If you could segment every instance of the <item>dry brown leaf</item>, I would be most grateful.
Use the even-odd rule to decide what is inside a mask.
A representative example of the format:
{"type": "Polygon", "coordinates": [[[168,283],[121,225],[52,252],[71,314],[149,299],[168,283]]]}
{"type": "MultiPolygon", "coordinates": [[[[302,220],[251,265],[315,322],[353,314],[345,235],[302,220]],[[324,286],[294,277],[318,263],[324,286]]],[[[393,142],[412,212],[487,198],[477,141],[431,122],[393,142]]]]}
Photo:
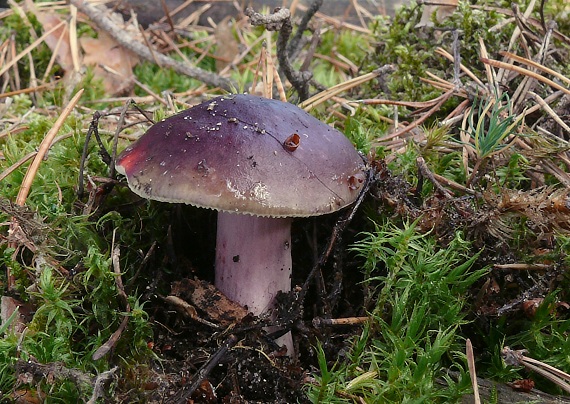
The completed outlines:
{"type": "Polygon", "coordinates": [[[442,22],[454,13],[458,5],[458,0],[439,0],[435,1],[423,1],[424,7],[421,19],[419,23],[414,28],[427,27],[434,27],[431,17],[435,11],[436,14],[436,20],[439,24],[442,22]]]}
{"type": "Polygon", "coordinates": [[[215,30],[214,35],[216,39],[216,44],[217,46],[214,55],[216,59],[216,68],[219,73],[221,71],[232,62],[239,52],[239,46],[238,42],[235,38],[232,30],[231,17],[229,16],[218,23],[215,30]]]}
{"type": "Polygon", "coordinates": [[[192,279],[185,278],[172,284],[172,295],[177,296],[193,305],[212,321],[226,326],[233,323],[238,322],[244,318],[248,313],[245,308],[229,299],[212,285],[204,281],[200,281],[192,279]]]}
{"type": "MultiPolygon", "coordinates": [[[[45,42],[54,53],[57,48],[56,61],[65,72],[70,72],[74,69],[69,35],[69,31],[67,25],[62,25],[60,28],[56,29],[53,33],[46,37],[45,42]]],[[[62,22],[62,21],[56,13],[50,13],[41,11],[37,9],[31,0],[27,0],[25,4],[28,11],[34,14],[34,15],[41,24],[45,33],[62,22]]]]}
{"type": "Polygon", "coordinates": [[[102,79],[104,86],[106,92],[111,95],[127,95],[131,93],[134,87],[134,79],[133,68],[139,61],[138,57],[118,44],[114,39],[104,32],[99,32],[98,38],[82,37],[78,40],[84,52],[84,64],[88,66],[94,66],[94,73],[95,77],[102,79]]]}
{"type": "Polygon", "coordinates": [[[32,313],[34,312],[34,307],[29,303],[24,303],[14,298],[7,296],[2,296],[0,299],[0,324],[6,324],[10,316],[17,310],[19,311],[10,325],[9,329],[19,335],[24,331],[32,317],[32,313]]]}

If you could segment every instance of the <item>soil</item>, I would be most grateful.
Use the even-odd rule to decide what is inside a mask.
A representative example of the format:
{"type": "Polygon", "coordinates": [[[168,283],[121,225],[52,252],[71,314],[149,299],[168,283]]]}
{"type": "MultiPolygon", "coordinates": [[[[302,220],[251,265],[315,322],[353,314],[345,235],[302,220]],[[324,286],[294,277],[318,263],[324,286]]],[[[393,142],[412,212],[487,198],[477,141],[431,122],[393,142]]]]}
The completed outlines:
{"type": "MultiPolygon", "coordinates": [[[[279,324],[285,324],[283,332],[292,328],[296,352],[295,357],[288,356],[263,329],[269,323],[247,314],[243,319],[243,308],[235,307],[221,298],[213,286],[213,272],[206,270],[213,267],[213,252],[216,241],[208,237],[188,248],[188,242],[196,236],[188,234],[188,220],[193,220],[191,228],[198,228],[206,234],[215,234],[215,212],[186,206],[175,206],[172,211],[172,245],[167,248],[173,252],[164,262],[162,258],[147,268],[147,277],[151,286],[146,296],[155,331],[152,347],[158,358],[150,371],[150,382],[146,384],[145,402],[175,402],[215,403],[219,402],[238,403],[260,402],[273,403],[307,402],[304,385],[311,382],[307,371],[318,366],[314,349],[317,340],[321,342],[328,358],[341,360],[352,336],[360,333],[361,329],[359,325],[330,328],[312,325],[315,317],[343,317],[365,315],[352,309],[363,305],[347,303],[364,301],[358,283],[362,280],[356,257],[347,257],[347,246],[355,232],[349,228],[341,241],[332,252],[322,274],[323,290],[309,285],[304,304],[300,305],[299,299],[300,286],[288,295],[279,296],[279,324]],[[175,299],[164,300],[166,294],[180,298],[192,308],[175,303],[175,299]]],[[[305,219],[294,222],[292,239],[294,276],[293,285],[303,285],[315,261],[329,239],[339,215],[333,214],[315,220],[305,219]],[[309,240],[321,240],[313,249],[309,240]]],[[[141,397],[121,397],[124,402],[138,401],[141,397]]]]}

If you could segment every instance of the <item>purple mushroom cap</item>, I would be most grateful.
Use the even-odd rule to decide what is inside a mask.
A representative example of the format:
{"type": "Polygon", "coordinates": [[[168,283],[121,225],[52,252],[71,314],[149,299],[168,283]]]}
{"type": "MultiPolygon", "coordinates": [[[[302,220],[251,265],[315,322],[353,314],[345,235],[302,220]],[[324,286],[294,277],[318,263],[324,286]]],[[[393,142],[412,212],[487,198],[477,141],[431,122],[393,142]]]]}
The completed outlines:
{"type": "Polygon", "coordinates": [[[318,120],[292,104],[250,95],[232,95],[215,98],[156,123],[135,143],[126,149],[119,157],[116,164],[117,170],[125,175],[132,190],[143,197],[160,201],[184,203],[230,212],[246,213],[259,216],[282,217],[305,217],[329,213],[351,204],[358,195],[364,168],[363,161],[348,139],[340,132],[318,120]]]}

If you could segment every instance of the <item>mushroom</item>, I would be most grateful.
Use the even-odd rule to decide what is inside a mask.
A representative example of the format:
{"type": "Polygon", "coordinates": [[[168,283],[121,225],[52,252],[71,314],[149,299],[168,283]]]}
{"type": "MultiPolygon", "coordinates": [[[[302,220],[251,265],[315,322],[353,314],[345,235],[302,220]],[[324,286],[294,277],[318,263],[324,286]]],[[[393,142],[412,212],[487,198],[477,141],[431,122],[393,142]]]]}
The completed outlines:
{"type": "Polygon", "coordinates": [[[363,159],[343,134],[292,104],[255,96],[241,94],[217,97],[156,123],[146,133],[119,156],[116,162],[116,170],[126,176],[129,187],[141,197],[166,202],[187,204],[218,210],[215,269],[215,286],[229,298],[245,306],[256,316],[272,308],[273,300],[278,291],[291,291],[291,218],[316,216],[334,212],[354,202],[365,178],[363,159]]]}

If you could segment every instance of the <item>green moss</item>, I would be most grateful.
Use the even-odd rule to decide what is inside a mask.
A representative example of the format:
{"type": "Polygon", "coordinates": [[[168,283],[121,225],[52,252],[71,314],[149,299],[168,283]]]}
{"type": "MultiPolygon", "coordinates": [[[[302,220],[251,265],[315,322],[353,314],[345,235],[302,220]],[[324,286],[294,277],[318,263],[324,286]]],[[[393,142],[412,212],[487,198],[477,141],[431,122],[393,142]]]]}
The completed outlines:
{"type": "Polygon", "coordinates": [[[370,319],[360,336],[353,340],[350,351],[345,359],[328,361],[324,349],[317,345],[320,373],[315,384],[308,387],[308,394],[312,402],[350,402],[343,397],[359,398],[367,402],[453,402],[470,390],[470,383],[465,371],[465,358],[461,352],[463,342],[458,333],[461,326],[465,324],[465,294],[476,281],[486,273],[486,269],[474,270],[473,265],[478,255],[470,251],[469,243],[465,242],[460,234],[445,248],[438,248],[434,240],[416,231],[414,223],[399,227],[386,223],[377,226],[375,231],[363,234],[363,238],[354,248],[365,260],[365,290],[370,291],[367,301],[372,306],[370,319]],[[451,368],[459,372],[459,381],[446,377],[444,385],[435,385],[434,378],[444,374],[443,368],[451,368]]]}
{"type": "MultiPolygon", "coordinates": [[[[16,49],[16,53],[20,53],[33,42],[30,31],[32,28],[38,38],[43,34],[43,28],[35,16],[31,13],[27,13],[27,17],[32,26],[31,29],[21,18],[18,13],[13,13],[5,18],[0,26],[0,38],[6,38],[14,34],[16,49]]],[[[33,60],[35,74],[37,78],[43,78],[52,56],[52,52],[46,44],[42,42],[30,52],[33,60]]],[[[30,65],[27,57],[23,57],[17,64],[20,80],[20,87],[25,88],[30,86],[30,65]]],[[[62,76],[64,72],[55,64],[50,73],[49,71],[49,76],[62,76]]]]}
{"type": "Polygon", "coordinates": [[[478,37],[483,39],[491,55],[495,55],[500,50],[504,50],[503,45],[512,32],[512,25],[496,31],[489,30],[507,18],[500,13],[473,9],[467,2],[461,2],[455,13],[434,28],[426,27],[416,28],[424,9],[413,2],[411,4],[401,7],[396,14],[391,24],[378,23],[373,27],[376,40],[375,52],[367,58],[367,69],[372,70],[386,64],[394,64],[397,68],[388,81],[389,96],[394,99],[420,101],[425,101],[436,97],[442,93],[431,85],[419,81],[419,77],[428,78],[426,72],[429,71],[439,77],[451,81],[453,80],[451,62],[435,53],[436,47],[442,47],[451,53],[453,39],[449,30],[457,29],[462,31],[460,46],[462,61],[466,66],[480,68],[478,37]]]}

